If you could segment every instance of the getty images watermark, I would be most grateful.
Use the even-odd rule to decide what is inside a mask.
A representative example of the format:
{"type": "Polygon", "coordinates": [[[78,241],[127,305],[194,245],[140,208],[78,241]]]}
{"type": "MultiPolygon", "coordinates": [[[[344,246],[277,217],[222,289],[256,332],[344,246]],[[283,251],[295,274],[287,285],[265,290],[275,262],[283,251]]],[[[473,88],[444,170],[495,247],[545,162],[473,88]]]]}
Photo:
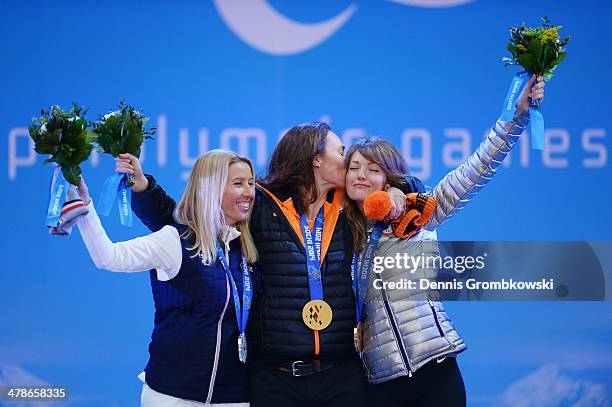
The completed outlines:
{"type": "Polygon", "coordinates": [[[604,260],[605,254],[612,252],[612,242],[424,242],[415,242],[380,253],[372,259],[372,273],[369,283],[370,290],[396,293],[414,299],[421,295],[428,299],[459,300],[605,300],[611,297],[606,291],[608,277],[612,277],[612,266],[604,260]]]}
{"type": "Polygon", "coordinates": [[[537,281],[516,281],[511,278],[507,280],[503,278],[499,281],[480,281],[476,278],[468,278],[464,281],[455,278],[451,281],[438,281],[429,277],[423,277],[415,279],[407,278],[402,278],[398,281],[386,281],[380,276],[385,269],[406,272],[416,276],[419,269],[440,270],[453,270],[458,274],[462,274],[467,271],[484,271],[487,252],[480,256],[455,256],[425,255],[413,256],[406,253],[400,254],[396,252],[395,256],[376,256],[373,260],[373,271],[377,276],[373,282],[374,289],[398,289],[421,290],[461,290],[465,288],[472,290],[555,290],[554,278],[547,279],[543,278],[537,281]]]}

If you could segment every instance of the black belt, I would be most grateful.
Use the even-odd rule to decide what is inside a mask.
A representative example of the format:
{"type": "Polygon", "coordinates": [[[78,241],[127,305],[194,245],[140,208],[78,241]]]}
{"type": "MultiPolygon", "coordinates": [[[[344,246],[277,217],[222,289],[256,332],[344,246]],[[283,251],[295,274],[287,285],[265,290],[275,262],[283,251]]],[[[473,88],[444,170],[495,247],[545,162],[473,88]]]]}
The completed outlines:
{"type": "Polygon", "coordinates": [[[288,373],[295,377],[312,375],[332,368],[335,366],[333,363],[319,360],[304,361],[298,360],[299,361],[289,362],[288,364],[277,367],[278,370],[288,373]]]}

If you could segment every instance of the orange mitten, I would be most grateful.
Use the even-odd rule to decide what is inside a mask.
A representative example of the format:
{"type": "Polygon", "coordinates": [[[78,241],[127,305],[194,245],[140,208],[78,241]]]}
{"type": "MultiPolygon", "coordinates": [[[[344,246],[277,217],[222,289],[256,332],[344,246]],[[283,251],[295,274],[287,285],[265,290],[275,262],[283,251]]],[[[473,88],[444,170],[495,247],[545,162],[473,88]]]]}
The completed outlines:
{"type": "Polygon", "coordinates": [[[405,208],[406,212],[404,216],[391,222],[392,227],[396,236],[403,239],[409,238],[418,232],[421,227],[428,223],[432,216],[436,207],[437,203],[435,199],[429,195],[416,193],[411,193],[406,196],[405,208]]]}
{"type": "Polygon", "coordinates": [[[371,194],[364,200],[364,212],[367,218],[386,222],[390,223],[396,236],[403,239],[409,238],[418,232],[418,230],[430,220],[437,204],[435,199],[429,195],[416,193],[411,193],[406,196],[405,207],[405,214],[400,218],[396,220],[391,220],[388,216],[391,209],[391,201],[388,193],[383,191],[379,191],[371,194]]]}

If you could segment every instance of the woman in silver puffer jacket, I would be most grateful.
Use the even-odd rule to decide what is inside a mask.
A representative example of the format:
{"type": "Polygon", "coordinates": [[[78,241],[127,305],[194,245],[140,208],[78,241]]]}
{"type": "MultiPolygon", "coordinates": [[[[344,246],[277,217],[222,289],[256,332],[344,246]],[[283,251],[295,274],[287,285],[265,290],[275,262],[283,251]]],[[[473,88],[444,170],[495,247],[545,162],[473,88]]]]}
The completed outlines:
{"type": "Polygon", "coordinates": [[[396,147],[381,138],[366,137],[354,144],[346,154],[347,172],[344,208],[353,230],[355,243],[354,280],[358,288],[360,276],[366,290],[363,311],[358,310],[358,331],[355,344],[361,352],[368,383],[368,405],[421,406],[466,406],[466,395],[462,377],[454,356],[467,348],[450,320],[441,302],[433,298],[427,290],[393,290],[381,288],[382,282],[399,282],[406,278],[435,277],[435,270],[422,267],[409,273],[405,266],[396,263],[375,274],[372,269],[376,258],[394,258],[398,255],[437,256],[436,228],[465,206],[496,173],[496,168],[510,151],[529,122],[529,98],[542,100],[544,95],[542,78],[533,76],[518,99],[516,114],[511,122],[497,121],[487,136],[469,158],[457,168],[446,175],[433,189],[431,195],[438,203],[429,221],[417,233],[406,239],[397,238],[388,224],[370,222],[365,216],[362,205],[367,196],[388,186],[398,187],[406,178],[406,164],[396,147]]]}

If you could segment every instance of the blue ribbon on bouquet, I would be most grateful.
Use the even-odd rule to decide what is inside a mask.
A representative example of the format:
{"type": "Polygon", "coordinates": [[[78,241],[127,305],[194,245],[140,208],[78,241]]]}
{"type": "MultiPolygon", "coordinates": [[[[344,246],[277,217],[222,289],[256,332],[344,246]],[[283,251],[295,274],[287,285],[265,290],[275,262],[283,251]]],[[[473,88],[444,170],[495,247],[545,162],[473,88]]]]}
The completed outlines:
{"type": "Polygon", "coordinates": [[[49,192],[49,201],[46,218],[46,226],[51,227],[58,226],[63,205],[66,199],[69,186],[69,182],[64,177],[61,168],[58,164],[55,168],[51,181],[49,192]]]}
{"type": "MultiPolygon", "coordinates": [[[[528,71],[521,71],[514,76],[511,82],[508,93],[504,102],[500,119],[503,121],[512,121],[516,109],[515,104],[526,83],[528,82],[531,75],[528,71]]],[[[529,111],[530,119],[530,129],[529,133],[531,140],[531,145],[532,149],[540,150],[544,150],[544,118],[539,108],[539,104],[535,105],[530,105],[529,111]]]]}
{"type": "Polygon", "coordinates": [[[544,119],[538,104],[537,106],[530,106],[529,110],[530,118],[530,129],[531,143],[532,149],[539,150],[544,150],[544,119]]]}
{"type": "Polygon", "coordinates": [[[117,202],[117,206],[119,211],[121,225],[132,226],[133,220],[133,214],[131,208],[131,188],[127,187],[127,174],[115,173],[106,179],[97,206],[98,212],[106,216],[109,215],[115,202],[117,202]]]}

